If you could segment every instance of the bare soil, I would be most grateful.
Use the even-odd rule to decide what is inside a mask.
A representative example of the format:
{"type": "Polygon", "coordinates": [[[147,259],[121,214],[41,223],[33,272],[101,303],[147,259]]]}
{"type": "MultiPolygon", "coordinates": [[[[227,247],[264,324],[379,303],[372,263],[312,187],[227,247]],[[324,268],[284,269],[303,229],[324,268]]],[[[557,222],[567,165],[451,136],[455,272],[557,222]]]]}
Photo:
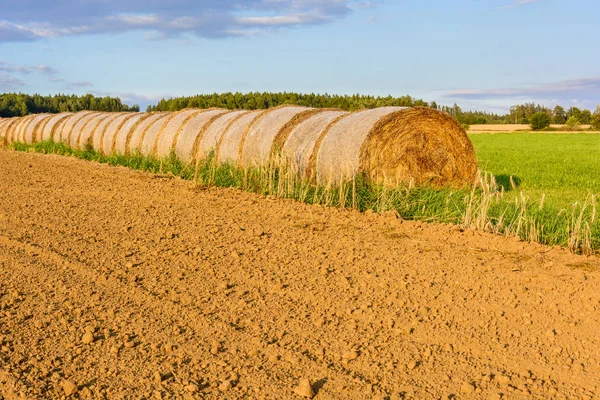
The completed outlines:
{"type": "Polygon", "coordinates": [[[234,190],[193,188],[189,182],[63,157],[0,151],[0,399],[37,398],[130,399],[191,398],[218,399],[292,399],[315,394],[315,399],[430,398],[548,398],[591,399],[600,396],[600,282],[599,259],[450,226],[403,221],[391,215],[364,214],[262,197],[234,190]]]}

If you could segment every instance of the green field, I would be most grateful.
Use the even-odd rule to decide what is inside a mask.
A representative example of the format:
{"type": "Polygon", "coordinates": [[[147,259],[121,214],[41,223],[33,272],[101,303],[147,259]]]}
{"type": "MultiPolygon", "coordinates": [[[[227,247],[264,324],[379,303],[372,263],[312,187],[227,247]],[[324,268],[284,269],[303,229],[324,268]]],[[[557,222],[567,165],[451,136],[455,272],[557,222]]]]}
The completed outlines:
{"type": "Polygon", "coordinates": [[[522,192],[532,199],[540,200],[545,193],[545,203],[560,207],[570,207],[576,202],[583,202],[591,196],[600,194],[600,134],[573,133],[569,134],[535,133],[501,133],[497,134],[474,134],[469,136],[474,144],[481,169],[495,175],[500,183],[508,189],[512,189],[507,178],[512,175],[517,186],[513,192],[522,192]]]}

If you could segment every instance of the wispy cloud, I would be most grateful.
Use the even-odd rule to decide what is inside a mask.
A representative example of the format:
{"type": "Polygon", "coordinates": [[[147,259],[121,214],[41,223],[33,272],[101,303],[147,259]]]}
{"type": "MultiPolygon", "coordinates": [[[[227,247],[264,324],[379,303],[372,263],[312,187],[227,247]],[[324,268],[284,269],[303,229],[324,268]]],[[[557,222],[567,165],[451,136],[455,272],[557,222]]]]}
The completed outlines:
{"type": "Polygon", "coordinates": [[[100,2],[61,0],[49,2],[45,0],[26,0],[18,1],[0,0],[0,8],[2,12],[0,19],[0,42],[28,41],[66,36],[76,36],[105,33],[119,33],[137,30],[146,31],[154,38],[170,37],[188,33],[205,38],[219,38],[252,34],[257,31],[261,31],[326,23],[342,18],[355,11],[376,6],[377,2],[364,0],[178,0],[170,2],[159,0],[104,0],[100,2]]]}
{"type": "Polygon", "coordinates": [[[498,9],[508,9],[526,5],[534,2],[539,0],[517,0],[512,3],[507,5],[499,6],[498,9]]]}
{"type": "Polygon", "coordinates": [[[17,78],[6,73],[0,72],[0,92],[7,91],[12,91],[17,89],[25,85],[25,82],[17,78]]]}
{"type": "Polygon", "coordinates": [[[513,102],[518,101],[532,101],[542,103],[549,105],[554,104],[564,104],[579,103],[593,108],[596,104],[600,103],[600,77],[586,77],[588,78],[573,79],[528,86],[477,90],[478,89],[469,89],[459,90],[448,93],[443,96],[445,99],[477,101],[500,100],[504,100],[513,102]]]}

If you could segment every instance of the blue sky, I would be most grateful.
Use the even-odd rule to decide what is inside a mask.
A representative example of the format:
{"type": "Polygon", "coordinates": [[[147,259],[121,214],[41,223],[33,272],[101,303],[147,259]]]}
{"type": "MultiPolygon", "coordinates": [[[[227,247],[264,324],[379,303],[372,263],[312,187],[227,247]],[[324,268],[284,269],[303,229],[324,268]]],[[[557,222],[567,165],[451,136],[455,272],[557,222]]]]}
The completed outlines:
{"type": "Polygon", "coordinates": [[[600,102],[600,4],[597,0],[296,0],[54,0],[0,0],[0,92],[15,91],[46,94],[63,93],[115,95],[143,107],[163,97],[230,91],[286,91],[348,94],[407,95],[450,105],[457,102],[462,108],[506,112],[511,104],[533,101],[550,106],[557,104],[594,109],[600,102]]]}

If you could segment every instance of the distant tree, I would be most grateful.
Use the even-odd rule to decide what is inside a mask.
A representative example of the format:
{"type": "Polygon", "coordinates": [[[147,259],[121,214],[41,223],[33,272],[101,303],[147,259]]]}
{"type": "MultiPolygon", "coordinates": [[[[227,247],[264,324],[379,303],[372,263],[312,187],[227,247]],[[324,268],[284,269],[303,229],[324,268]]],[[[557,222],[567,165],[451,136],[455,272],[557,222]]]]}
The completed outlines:
{"type": "Polygon", "coordinates": [[[551,119],[550,115],[546,112],[541,111],[532,115],[530,119],[530,125],[532,130],[541,130],[546,128],[550,126],[551,122],[551,119]]]}
{"type": "Polygon", "coordinates": [[[574,128],[578,126],[580,124],[579,119],[574,116],[572,116],[568,118],[566,122],[566,125],[572,128],[574,128]]]}
{"type": "Polygon", "coordinates": [[[584,125],[588,125],[591,123],[592,115],[591,111],[586,109],[584,110],[582,110],[579,118],[579,122],[584,125]]]}
{"type": "Polygon", "coordinates": [[[600,105],[597,105],[595,110],[594,114],[600,114],[600,105]]]}
{"type": "Polygon", "coordinates": [[[597,130],[600,130],[600,105],[598,105],[592,117],[591,122],[592,127],[597,130]]]}
{"type": "Polygon", "coordinates": [[[553,123],[563,125],[566,121],[566,113],[564,109],[564,108],[559,105],[558,105],[554,108],[553,113],[553,123]]]}
{"type": "Polygon", "coordinates": [[[567,119],[570,119],[571,117],[575,117],[579,124],[581,114],[581,110],[579,108],[575,107],[571,107],[567,112],[567,119]]]}
{"type": "Polygon", "coordinates": [[[434,101],[433,100],[430,106],[432,109],[436,109],[437,111],[438,107],[438,106],[436,102],[434,101]]]}

